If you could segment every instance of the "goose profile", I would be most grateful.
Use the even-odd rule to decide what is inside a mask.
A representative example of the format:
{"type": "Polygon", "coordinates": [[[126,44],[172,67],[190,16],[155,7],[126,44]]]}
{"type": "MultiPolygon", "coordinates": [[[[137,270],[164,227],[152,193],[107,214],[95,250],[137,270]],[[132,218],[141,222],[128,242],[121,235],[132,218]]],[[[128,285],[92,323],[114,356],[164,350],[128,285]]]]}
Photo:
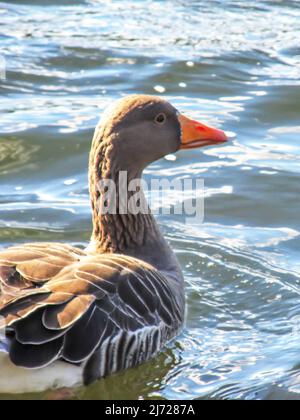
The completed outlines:
{"type": "Polygon", "coordinates": [[[184,321],[185,311],[184,282],[182,271],[175,255],[162,234],[151,212],[134,213],[120,211],[120,202],[117,195],[115,212],[103,212],[103,206],[99,205],[106,191],[102,180],[112,180],[118,186],[120,172],[127,172],[128,183],[134,179],[141,179],[144,169],[153,162],[180,149],[191,149],[220,144],[227,140],[225,133],[183,116],[168,102],[158,97],[139,95],[133,95],[117,101],[103,117],[95,131],[89,162],[89,182],[93,219],[93,231],[89,247],[84,250],[60,243],[33,243],[17,245],[0,252],[0,317],[3,334],[0,334],[0,392],[14,393],[40,391],[48,389],[86,385],[115,372],[135,366],[152,358],[173,338],[180,332],[184,321]]]}

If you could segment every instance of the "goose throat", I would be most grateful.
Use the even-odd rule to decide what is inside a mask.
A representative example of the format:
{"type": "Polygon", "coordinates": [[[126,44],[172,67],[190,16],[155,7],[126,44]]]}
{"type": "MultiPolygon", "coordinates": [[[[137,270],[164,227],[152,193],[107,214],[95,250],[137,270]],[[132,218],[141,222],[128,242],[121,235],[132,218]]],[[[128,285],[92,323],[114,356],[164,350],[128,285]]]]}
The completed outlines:
{"type": "Polygon", "coordinates": [[[152,242],[156,242],[160,235],[158,227],[149,207],[142,186],[142,170],[122,170],[115,168],[111,162],[116,160],[109,157],[112,152],[110,147],[105,148],[101,144],[97,152],[92,154],[92,161],[90,167],[90,190],[93,215],[93,227],[92,242],[98,252],[125,253],[130,253],[130,250],[145,246],[152,242]],[[93,159],[96,155],[97,159],[93,159]]]}

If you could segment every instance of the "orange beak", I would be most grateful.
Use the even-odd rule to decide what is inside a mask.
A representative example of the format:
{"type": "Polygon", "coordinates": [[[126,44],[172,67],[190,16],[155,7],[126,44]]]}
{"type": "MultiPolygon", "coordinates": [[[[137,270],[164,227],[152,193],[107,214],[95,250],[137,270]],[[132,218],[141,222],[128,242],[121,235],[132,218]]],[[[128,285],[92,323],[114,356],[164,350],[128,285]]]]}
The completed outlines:
{"type": "Polygon", "coordinates": [[[180,149],[189,149],[200,148],[205,146],[222,144],[228,140],[228,138],[225,133],[221,130],[210,127],[205,125],[201,123],[188,118],[184,115],[180,114],[178,118],[181,126],[182,136],[182,141],[180,149]]]}

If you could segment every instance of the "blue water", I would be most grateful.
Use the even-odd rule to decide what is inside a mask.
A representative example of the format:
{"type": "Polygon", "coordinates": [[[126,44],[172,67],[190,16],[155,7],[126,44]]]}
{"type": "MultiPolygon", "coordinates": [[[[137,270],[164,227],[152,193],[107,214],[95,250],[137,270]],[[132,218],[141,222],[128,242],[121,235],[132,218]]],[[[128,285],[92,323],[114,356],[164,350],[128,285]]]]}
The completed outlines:
{"type": "Polygon", "coordinates": [[[0,82],[0,247],[27,241],[57,240],[85,246],[88,242],[91,226],[87,181],[88,154],[94,127],[104,108],[117,98],[130,93],[162,94],[181,110],[201,120],[236,133],[236,137],[225,147],[179,153],[176,160],[161,160],[146,171],[146,180],[159,176],[175,179],[203,177],[205,181],[205,222],[194,226],[186,224],[184,217],[158,216],[159,223],[179,258],[185,273],[188,314],[184,333],[156,359],[138,368],[112,376],[86,389],[76,390],[77,398],[174,398],[178,399],[211,398],[298,398],[300,391],[298,380],[300,361],[300,232],[299,201],[300,167],[300,1],[154,1],[104,1],[98,0],[66,1],[25,0],[0,2],[0,54],[6,61],[6,79],[0,82]]]}

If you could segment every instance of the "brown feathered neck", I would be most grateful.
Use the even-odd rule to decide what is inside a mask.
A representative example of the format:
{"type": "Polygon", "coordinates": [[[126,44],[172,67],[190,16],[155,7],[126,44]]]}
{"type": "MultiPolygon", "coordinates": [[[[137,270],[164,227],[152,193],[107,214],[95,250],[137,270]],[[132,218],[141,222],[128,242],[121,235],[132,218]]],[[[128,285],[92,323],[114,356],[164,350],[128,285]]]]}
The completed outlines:
{"type": "MultiPolygon", "coordinates": [[[[92,245],[96,252],[109,253],[113,253],[136,254],[135,250],[139,250],[144,247],[155,247],[155,243],[159,243],[162,237],[156,222],[149,209],[147,214],[132,214],[128,213],[124,214],[124,206],[120,205],[120,188],[126,188],[129,200],[132,193],[128,192],[128,186],[131,181],[141,179],[142,175],[142,170],[135,168],[130,168],[126,171],[127,177],[127,185],[120,186],[119,181],[121,167],[118,164],[118,151],[113,141],[114,133],[107,124],[105,128],[100,126],[96,130],[91,150],[89,166],[89,176],[90,192],[93,216],[93,224],[92,245]],[[101,202],[107,193],[106,184],[103,180],[112,180],[116,188],[116,197],[115,206],[116,214],[103,214],[101,210],[101,202]]],[[[143,196],[142,190],[139,195],[143,196]]]]}

